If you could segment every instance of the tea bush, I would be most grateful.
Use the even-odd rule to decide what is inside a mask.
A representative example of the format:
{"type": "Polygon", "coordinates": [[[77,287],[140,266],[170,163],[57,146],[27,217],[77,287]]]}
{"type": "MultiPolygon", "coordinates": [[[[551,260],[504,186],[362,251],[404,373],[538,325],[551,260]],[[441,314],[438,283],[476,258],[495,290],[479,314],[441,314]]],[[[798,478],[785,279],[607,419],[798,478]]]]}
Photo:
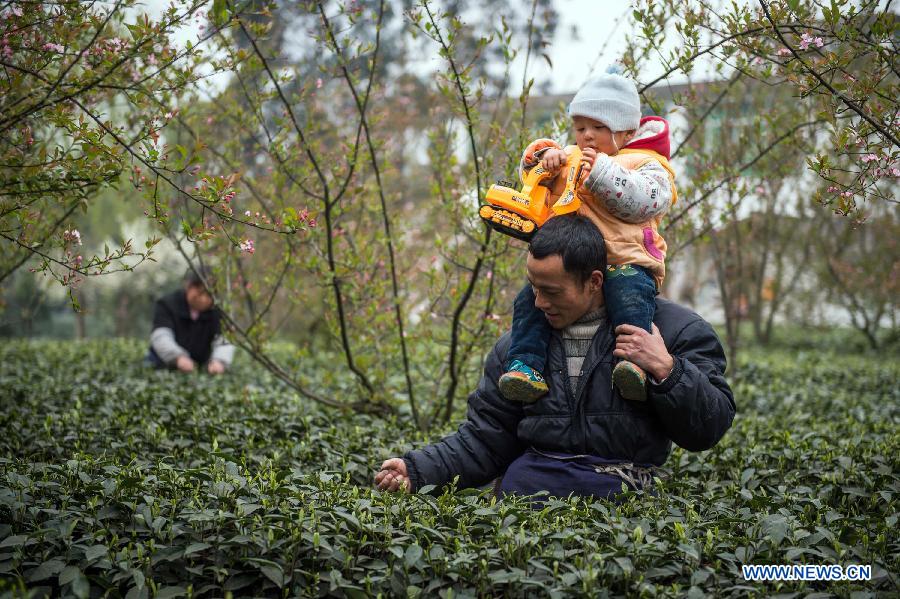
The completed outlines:
{"type": "Polygon", "coordinates": [[[55,342],[6,342],[0,351],[0,594],[150,597],[253,595],[434,596],[702,596],[791,596],[819,593],[853,598],[897,593],[900,540],[898,536],[900,367],[896,361],[812,353],[749,354],[734,385],[739,411],[733,428],[715,449],[695,455],[676,449],[661,475],[657,495],[629,492],[622,503],[552,499],[536,510],[523,500],[494,501],[487,493],[472,490],[433,495],[385,495],[371,490],[373,470],[381,461],[427,439],[404,422],[326,411],[308,404],[244,360],[232,374],[218,378],[149,371],[140,366],[142,344],[127,341],[55,342]],[[872,581],[756,583],[743,580],[740,564],[872,564],[872,581]]]}

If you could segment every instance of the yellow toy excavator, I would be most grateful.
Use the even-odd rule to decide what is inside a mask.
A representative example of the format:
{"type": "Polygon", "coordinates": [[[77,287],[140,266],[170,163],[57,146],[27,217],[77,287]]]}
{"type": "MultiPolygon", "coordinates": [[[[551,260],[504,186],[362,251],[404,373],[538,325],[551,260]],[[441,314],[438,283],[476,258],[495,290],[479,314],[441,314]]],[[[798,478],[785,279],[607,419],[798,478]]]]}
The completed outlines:
{"type": "Polygon", "coordinates": [[[520,191],[502,183],[492,185],[485,196],[486,203],[480,207],[479,214],[482,219],[497,231],[528,242],[541,225],[552,215],[560,215],[578,211],[581,203],[577,193],[584,170],[584,162],[581,149],[572,145],[565,167],[566,177],[565,189],[552,207],[547,207],[547,199],[551,191],[549,187],[542,184],[553,177],[538,163],[526,176],[520,191]]]}

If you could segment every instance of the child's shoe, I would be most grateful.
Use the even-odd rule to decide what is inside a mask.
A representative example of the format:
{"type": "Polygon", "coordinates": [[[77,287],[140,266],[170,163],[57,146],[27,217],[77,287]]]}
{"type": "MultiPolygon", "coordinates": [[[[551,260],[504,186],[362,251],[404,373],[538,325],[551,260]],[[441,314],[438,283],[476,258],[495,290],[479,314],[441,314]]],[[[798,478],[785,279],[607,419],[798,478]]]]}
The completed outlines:
{"type": "Polygon", "coordinates": [[[646,401],[646,374],[640,367],[629,361],[623,360],[614,367],[612,375],[613,384],[617,388],[624,399],[634,401],[646,401]]]}
{"type": "Polygon", "coordinates": [[[509,371],[502,375],[499,380],[499,387],[502,394],[507,400],[527,403],[532,403],[548,392],[549,388],[541,374],[519,360],[514,360],[509,371]]]}

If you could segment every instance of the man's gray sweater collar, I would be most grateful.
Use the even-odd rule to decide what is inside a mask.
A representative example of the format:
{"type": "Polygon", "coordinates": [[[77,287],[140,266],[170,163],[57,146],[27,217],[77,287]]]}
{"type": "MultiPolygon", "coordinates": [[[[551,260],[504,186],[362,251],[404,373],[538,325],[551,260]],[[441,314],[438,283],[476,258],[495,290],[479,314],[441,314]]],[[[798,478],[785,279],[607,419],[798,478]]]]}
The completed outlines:
{"type": "Polygon", "coordinates": [[[574,394],[578,386],[579,380],[582,374],[582,366],[591,344],[593,338],[598,329],[606,324],[607,316],[605,306],[602,306],[598,309],[586,314],[560,332],[566,357],[570,388],[574,394]]]}

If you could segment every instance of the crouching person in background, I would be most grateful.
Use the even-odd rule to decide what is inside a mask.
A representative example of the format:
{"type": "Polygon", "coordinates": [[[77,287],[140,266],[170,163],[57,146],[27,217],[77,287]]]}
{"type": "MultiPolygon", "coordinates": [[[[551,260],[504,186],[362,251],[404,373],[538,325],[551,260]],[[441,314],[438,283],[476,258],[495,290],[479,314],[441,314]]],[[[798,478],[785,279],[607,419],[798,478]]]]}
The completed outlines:
{"type": "Polygon", "coordinates": [[[221,331],[221,315],[203,281],[210,279],[205,270],[198,274],[189,268],[184,279],[183,287],[158,299],[155,304],[149,350],[146,360],[152,367],[175,369],[184,372],[191,372],[204,365],[209,374],[222,374],[231,364],[235,348],[222,338],[221,331]]]}

